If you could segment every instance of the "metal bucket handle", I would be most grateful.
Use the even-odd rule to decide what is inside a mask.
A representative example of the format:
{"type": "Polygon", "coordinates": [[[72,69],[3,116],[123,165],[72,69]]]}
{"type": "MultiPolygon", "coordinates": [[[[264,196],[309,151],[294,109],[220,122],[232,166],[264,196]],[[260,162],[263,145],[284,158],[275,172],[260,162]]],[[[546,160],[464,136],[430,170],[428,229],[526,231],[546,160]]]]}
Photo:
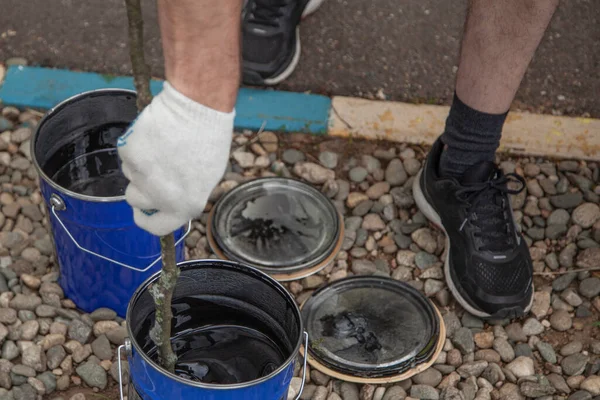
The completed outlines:
{"type": "MultiPolygon", "coordinates": [[[[102,259],[132,270],[139,272],[146,272],[158,262],[161,260],[161,255],[146,267],[142,269],[126,264],[120,262],[102,255],[94,252],[81,246],[75,239],[57,214],[57,211],[62,211],[66,209],[66,206],[63,200],[56,194],[52,194],[50,198],[51,210],[52,213],[73,243],[81,250],[87,253],[102,259]]],[[[175,243],[175,246],[179,245],[191,231],[191,222],[189,220],[187,230],[183,236],[175,243]]]]}
{"type": "MultiPolygon", "coordinates": [[[[124,348],[129,356],[131,353],[131,343],[129,339],[125,339],[125,344],[118,346],[118,364],[119,386],[120,400],[124,400],[123,385],[122,365],[121,352],[124,348]]],[[[306,376],[308,351],[309,335],[305,330],[304,335],[305,339],[304,350],[302,380],[301,386],[299,392],[294,400],[299,400],[301,395],[302,395],[305,384],[306,376]]]]}

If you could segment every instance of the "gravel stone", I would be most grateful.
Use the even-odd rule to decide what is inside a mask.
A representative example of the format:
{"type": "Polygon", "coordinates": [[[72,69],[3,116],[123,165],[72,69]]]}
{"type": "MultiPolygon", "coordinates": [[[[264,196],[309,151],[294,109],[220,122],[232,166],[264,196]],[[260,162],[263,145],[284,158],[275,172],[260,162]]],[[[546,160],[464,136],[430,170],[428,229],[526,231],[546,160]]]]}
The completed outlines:
{"type": "Polygon", "coordinates": [[[554,387],[550,383],[547,379],[543,379],[543,383],[527,381],[521,383],[520,387],[521,393],[527,397],[534,398],[539,398],[545,396],[553,395],[556,391],[554,387]]]}
{"type": "Polygon", "coordinates": [[[93,352],[99,359],[104,360],[110,360],[113,354],[110,343],[106,335],[101,335],[91,344],[93,352]]]}
{"type": "Polygon", "coordinates": [[[60,344],[56,346],[52,347],[46,352],[47,358],[47,364],[48,368],[52,370],[58,368],[66,356],[66,353],[64,349],[60,344]]]}
{"type": "Polygon", "coordinates": [[[25,365],[31,367],[37,371],[41,372],[45,371],[46,367],[46,357],[40,345],[37,345],[30,342],[19,342],[19,346],[21,354],[21,362],[25,365]]]}
{"type": "Polygon", "coordinates": [[[408,177],[403,165],[402,161],[399,159],[392,159],[389,163],[386,169],[385,174],[385,179],[389,184],[393,186],[397,186],[401,185],[405,183],[408,177]]]}
{"type": "Polygon", "coordinates": [[[372,261],[366,260],[354,260],[352,263],[352,270],[355,274],[360,275],[371,275],[375,273],[377,269],[376,270],[376,266],[372,261]]]}
{"type": "Polygon", "coordinates": [[[579,287],[579,293],[585,297],[590,299],[600,294],[600,279],[595,277],[587,278],[580,282],[579,287]]]}
{"type": "Polygon", "coordinates": [[[571,328],[572,324],[572,319],[567,311],[561,310],[557,310],[551,315],[550,320],[551,325],[555,330],[560,331],[566,331],[571,328]]]}
{"type": "Polygon", "coordinates": [[[600,208],[597,204],[589,203],[584,203],[579,206],[573,211],[572,215],[572,219],[573,223],[581,226],[582,228],[587,229],[593,226],[594,223],[600,219],[600,208]]]}
{"type": "Polygon", "coordinates": [[[557,357],[553,348],[549,343],[539,341],[536,345],[536,347],[540,353],[543,359],[550,363],[555,364],[557,361],[557,357]]]}
{"type": "Polygon", "coordinates": [[[106,308],[100,308],[93,311],[90,315],[90,319],[91,317],[92,321],[96,322],[104,320],[114,320],[117,316],[116,312],[110,309],[106,308]]]}
{"type": "Polygon", "coordinates": [[[15,400],[36,400],[38,396],[37,391],[30,384],[26,383],[20,386],[15,386],[12,390],[15,400]]]}
{"type": "Polygon", "coordinates": [[[99,365],[88,362],[77,367],[76,371],[79,376],[85,381],[85,383],[92,387],[96,387],[100,389],[105,389],[107,385],[107,375],[105,370],[99,365]]]}
{"type": "Polygon", "coordinates": [[[412,385],[410,391],[410,395],[412,398],[426,400],[439,400],[439,392],[434,388],[430,386],[424,385],[412,385]]]}
{"type": "Polygon", "coordinates": [[[295,164],[297,163],[305,160],[305,155],[301,151],[294,149],[288,149],[283,152],[282,156],[282,160],[287,163],[290,164],[295,164]]]}
{"type": "Polygon", "coordinates": [[[484,371],[481,376],[493,385],[495,385],[497,382],[505,380],[505,376],[501,368],[498,364],[494,363],[490,363],[484,371]]]}
{"type": "Polygon", "coordinates": [[[560,348],[560,353],[562,356],[566,356],[573,355],[573,354],[581,352],[583,348],[583,346],[582,342],[578,341],[572,341],[560,348]]]}
{"type": "Polygon", "coordinates": [[[488,366],[488,362],[483,360],[468,362],[459,367],[457,371],[462,378],[465,379],[472,376],[479,377],[488,366]]]}
{"type": "Polygon", "coordinates": [[[366,195],[371,199],[374,200],[378,199],[385,194],[389,192],[390,188],[390,184],[386,182],[377,182],[366,191],[366,195]]]}
{"type": "Polygon", "coordinates": [[[28,377],[35,377],[36,375],[36,370],[31,367],[20,364],[16,364],[18,365],[13,366],[11,370],[12,373],[18,375],[28,377]]]}
{"type": "Polygon", "coordinates": [[[532,307],[531,312],[535,317],[539,319],[544,317],[548,314],[551,302],[551,296],[549,292],[545,291],[539,291],[534,293],[534,299],[532,307]]]}
{"type": "Polygon", "coordinates": [[[452,343],[464,354],[466,354],[474,351],[475,346],[474,344],[473,335],[471,330],[463,327],[456,330],[452,338],[452,343]]]}
{"type": "Polygon", "coordinates": [[[13,309],[9,308],[0,308],[0,323],[9,325],[14,323],[17,319],[17,311],[13,309]]]}
{"type": "Polygon", "coordinates": [[[319,160],[321,164],[325,167],[329,169],[333,169],[337,167],[339,157],[336,153],[328,151],[324,151],[319,154],[319,160]]]}
{"type": "Polygon", "coordinates": [[[535,373],[533,361],[531,358],[522,356],[520,356],[510,363],[506,365],[506,369],[512,373],[518,378],[529,376],[533,375],[535,373]]]}
{"type": "Polygon", "coordinates": [[[503,362],[510,362],[514,360],[515,354],[514,350],[507,340],[503,338],[496,338],[493,342],[493,348],[500,356],[503,362]]]}
{"type": "Polygon", "coordinates": [[[518,343],[514,348],[516,358],[517,357],[524,356],[524,357],[528,357],[533,359],[533,353],[530,346],[526,343],[518,343]]]}
{"type": "Polygon", "coordinates": [[[575,392],[568,397],[568,400],[590,400],[592,399],[592,395],[588,392],[583,390],[580,390],[575,392]]]}
{"type": "Polygon", "coordinates": [[[561,375],[554,373],[547,375],[548,380],[557,391],[561,393],[569,394],[571,391],[565,380],[561,375]]]}
{"type": "Polygon", "coordinates": [[[586,365],[589,360],[589,356],[585,355],[581,353],[577,353],[566,357],[562,360],[560,364],[562,368],[564,374],[571,376],[575,375],[579,375],[583,373],[585,369],[586,365]]]}
{"type": "Polygon", "coordinates": [[[385,393],[382,399],[383,400],[404,400],[406,397],[406,391],[400,386],[393,386],[389,388],[388,388],[385,393]]]}
{"type": "MultiPolygon", "coordinates": [[[[570,243],[560,252],[559,257],[559,262],[562,267],[571,268],[574,264],[574,259],[577,252],[577,245],[573,243],[570,243]]],[[[555,283],[559,280],[565,276],[570,275],[570,274],[561,276],[554,281],[555,283]]],[[[554,283],[552,287],[554,288],[554,283]]]]}
{"type": "Polygon", "coordinates": [[[45,394],[49,394],[53,393],[56,389],[57,385],[56,381],[56,377],[53,373],[49,372],[45,372],[37,376],[37,379],[42,382],[45,388],[45,394]]]}
{"type": "Polygon", "coordinates": [[[361,167],[353,167],[349,172],[349,179],[354,182],[359,183],[363,182],[366,178],[368,174],[368,172],[365,168],[361,167]]]}
{"type": "Polygon", "coordinates": [[[322,184],[329,180],[335,179],[335,175],[334,171],[325,168],[317,164],[308,162],[300,162],[294,165],[293,171],[296,175],[309,182],[315,184],[322,184]]]}
{"type": "Polygon", "coordinates": [[[562,292],[561,297],[564,300],[570,305],[574,307],[581,305],[583,301],[582,300],[578,294],[572,289],[571,288],[567,288],[566,290],[562,292]]]}
{"type": "Polygon", "coordinates": [[[560,291],[558,292],[565,290],[573,281],[576,278],[577,274],[575,273],[568,273],[570,274],[566,274],[562,275],[554,280],[552,284],[552,287],[554,291],[560,291]]]}
{"type": "Polygon", "coordinates": [[[565,209],[569,209],[574,208],[580,205],[583,201],[583,195],[578,192],[576,193],[567,193],[559,195],[551,196],[550,199],[552,205],[557,208],[565,209]]]}
{"type": "Polygon", "coordinates": [[[18,293],[10,302],[10,307],[17,310],[28,310],[33,311],[42,303],[42,299],[40,297],[33,295],[26,295],[18,293]]]}
{"type": "Polygon", "coordinates": [[[427,385],[433,387],[437,387],[442,380],[442,374],[437,370],[433,368],[430,368],[416,375],[412,378],[413,382],[418,385],[427,385]]]}
{"type": "Polygon", "coordinates": [[[369,214],[364,217],[362,225],[362,228],[368,231],[380,231],[384,229],[385,229],[385,223],[378,214],[369,214]]]}
{"type": "Polygon", "coordinates": [[[73,319],[69,324],[68,334],[68,338],[76,340],[82,344],[86,344],[89,339],[92,332],[92,327],[89,326],[81,321],[77,319],[73,319]]]}
{"type": "Polygon", "coordinates": [[[580,388],[587,391],[593,395],[594,396],[600,396],[600,376],[596,375],[593,375],[588,377],[581,383],[580,388]]]}
{"type": "Polygon", "coordinates": [[[523,325],[523,333],[528,336],[538,335],[544,332],[545,328],[544,327],[537,319],[533,318],[528,318],[523,325]]]}

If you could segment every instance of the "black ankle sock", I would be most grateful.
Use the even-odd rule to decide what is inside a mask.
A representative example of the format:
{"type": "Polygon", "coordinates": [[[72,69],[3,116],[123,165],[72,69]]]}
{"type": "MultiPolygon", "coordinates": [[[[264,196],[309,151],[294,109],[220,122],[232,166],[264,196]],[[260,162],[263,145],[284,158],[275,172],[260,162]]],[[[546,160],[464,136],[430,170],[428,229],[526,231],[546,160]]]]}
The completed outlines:
{"type": "Polygon", "coordinates": [[[441,156],[439,173],[443,176],[460,178],[464,173],[470,167],[481,161],[495,161],[495,152],[499,145],[503,126],[508,112],[503,114],[490,114],[478,111],[463,103],[455,93],[445,129],[441,139],[446,146],[441,156]]]}

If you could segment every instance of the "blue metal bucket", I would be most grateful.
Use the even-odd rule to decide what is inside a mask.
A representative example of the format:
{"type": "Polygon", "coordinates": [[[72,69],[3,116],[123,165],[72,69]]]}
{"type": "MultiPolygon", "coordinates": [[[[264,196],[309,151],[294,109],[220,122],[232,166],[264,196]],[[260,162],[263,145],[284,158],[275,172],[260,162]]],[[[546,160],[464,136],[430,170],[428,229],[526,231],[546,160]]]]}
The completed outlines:
{"type": "MultiPolygon", "coordinates": [[[[257,269],[230,261],[214,260],[186,261],[179,264],[181,273],[173,297],[173,310],[185,310],[186,314],[175,314],[172,336],[178,335],[178,329],[185,330],[213,325],[215,319],[223,319],[220,312],[210,315],[195,308],[185,309],[180,301],[191,296],[210,302],[212,307],[231,307],[252,313],[257,312],[262,315],[263,321],[269,321],[269,334],[273,335],[275,330],[286,344],[285,360],[267,375],[251,381],[228,384],[211,384],[183,378],[164,370],[148,354],[154,346],[149,337],[149,330],[154,324],[154,303],[149,290],[150,285],[158,279],[159,273],[141,285],[131,300],[127,314],[128,340],[118,350],[119,372],[121,378],[121,352],[125,350],[129,364],[130,374],[129,399],[157,400],[176,399],[213,400],[287,400],[289,387],[301,345],[308,346],[308,335],[304,332],[300,312],[293,298],[281,284],[257,269]],[[200,315],[202,320],[197,326],[184,326],[185,322],[200,315]]],[[[249,314],[240,317],[236,322],[242,324],[251,319],[249,314]]],[[[306,367],[306,359],[304,359],[303,379],[304,383],[306,367]]],[[[121,396],[123,400],[123,382],[120,382],[121,396]]],[[[302,387],[296,398],[302,393],[302,387]]]]}
{"type": "MultiPolygon", "coordinates": [[[[124,192],[127,182],[120,171],[115,142],[137,115],[135,92],[113,89],[86,92],[65,101],[49,111],[40,123],[32,139],[32,157],[40,178],[40,187],[48,211],[60,272],[59,282],[65,293],[80,309],[89,312],[101,307],[107,307],[116,311],[121,317],[125,317],[127,306],[132,295],[142,282],[161,269],[159,238],[135,226],[131,207],[125,201],[124,192]]],[[[184,228],[176,231],[177,247],[176,255],[178,262],[184,259],[184,228]]]]}

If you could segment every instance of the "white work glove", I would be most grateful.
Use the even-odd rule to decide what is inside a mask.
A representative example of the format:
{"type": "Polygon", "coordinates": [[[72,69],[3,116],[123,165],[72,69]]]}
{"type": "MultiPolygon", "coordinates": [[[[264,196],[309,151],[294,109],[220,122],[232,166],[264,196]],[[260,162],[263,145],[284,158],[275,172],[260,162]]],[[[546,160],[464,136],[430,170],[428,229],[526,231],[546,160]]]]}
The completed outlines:
{"type": "Polygon", "coordinates": [[[126,190],[126,200],[133,208],[135,223],[146,231],[159,236],[170,233],[180,228],[190,220],[201,215],[212,191],[220,181],[226,169],[231,144],[235,111],[226,113],[214,110],[190,99],[165,82],[163,91],[152,100],[117,143],[118,152],[122,162],[122,171],[130,182],[126,190]]]}

